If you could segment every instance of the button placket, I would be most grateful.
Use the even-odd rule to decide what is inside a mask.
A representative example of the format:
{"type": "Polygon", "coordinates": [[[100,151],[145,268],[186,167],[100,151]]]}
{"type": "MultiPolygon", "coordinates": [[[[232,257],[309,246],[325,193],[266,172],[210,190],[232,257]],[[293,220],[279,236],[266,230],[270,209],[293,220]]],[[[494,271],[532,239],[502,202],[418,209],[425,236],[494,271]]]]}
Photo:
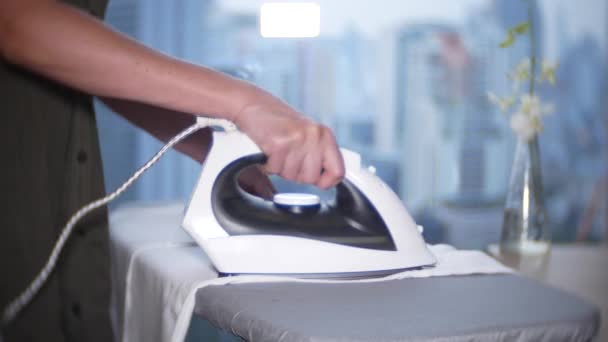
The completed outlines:
{"type": "Polygon", "coordinates": [[[73,315],[74,316],[78,318],[82,317],[81,316],[81,308],[80,303],[76,302],[73,302],[71,306],[71,311],[73,315]]]}
{"type": "Polygon", "coordinates": [[[79,164],[82,164],[86,163],[88,159],[88,155],[86,151],[81,149],[77,153],[76,159],[79,164]]]}

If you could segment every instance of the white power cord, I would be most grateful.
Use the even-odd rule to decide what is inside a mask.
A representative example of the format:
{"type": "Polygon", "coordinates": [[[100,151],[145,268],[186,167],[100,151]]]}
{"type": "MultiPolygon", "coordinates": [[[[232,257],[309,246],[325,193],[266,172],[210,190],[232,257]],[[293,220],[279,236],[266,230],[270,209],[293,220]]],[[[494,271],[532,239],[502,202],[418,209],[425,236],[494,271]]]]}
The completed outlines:
{"type": "MultiPolygon", "coordinates": [[[[2,330],[12,322],[16,317],[32,300],[44,284],[56,266],[57,260],[65,244],[77,222],[92,211],[107,204],[117,198],[141,176],[145,172],[153,165],[172,147],[193,133],[205,127],[212,126],[217,126],[221,127],[226,131],[231,131],[236,130],[236,126],[231,122],[225,120],[202,117],[197,117],[196,123],[192,125],[174,137],[165,145],[145,164],[140,168],[125,182],[113,192],[106,196],[90,203],[78,210],[69,220],[62,230],[60,235],[44,267],[26,289],[3,309],[1,325],[2,330]]],[[[0,342],[3,340],[0,334],[0,342]]]]}

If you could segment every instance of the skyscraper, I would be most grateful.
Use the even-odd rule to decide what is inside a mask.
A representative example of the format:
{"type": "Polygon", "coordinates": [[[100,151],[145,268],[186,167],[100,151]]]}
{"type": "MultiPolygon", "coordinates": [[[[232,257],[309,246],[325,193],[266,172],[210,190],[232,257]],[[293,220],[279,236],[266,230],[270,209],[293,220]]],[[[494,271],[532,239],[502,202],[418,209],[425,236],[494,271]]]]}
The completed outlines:
{"type": "MultiPolygon", "coordinates": [[[[189,0],[170,2],[159,0],[114,0],[109,3],[106,16],[106,22],[118,30],[159,51],[195,62],[200,62],[202,50],[198,38],[202,30],[204,14],[208,11],[211,1],[189,0]]],[[[104,166],[104,171],[107,188],[113,190],[160,149],[161,144],[146,133],[133,127],[120,117],[113,115],[107,108],[97,105],[98,121],[104,166]]],[[[200,170],[200,166],[190,159],[172,150],[143,177],[134,184],[133,189],[118,201],[134,199],[149,200],[184,199],[189,196],[200,170]]]]}
{"type": "Polygon", "coordinates": [[[442,55],[445,35],[459,35],[455,28],[438,24],[417,24],[406,26],[400,29],[396,36],[395,57],[395,95],[393,127],[396,145],[400,152],[402,161],[401,184],[399,191],[411,208],[419,208],[440,198],[455,181],[456,175],[453,168],[441,168],[438,164],[454,165],[456,161],[455,151],[445,139],[454,138],[450,134],[453,127],[447,123],[462,110],[462,104],[458,92],[462,86],[457,78],[449,79],[452,70],[442,55]]]}

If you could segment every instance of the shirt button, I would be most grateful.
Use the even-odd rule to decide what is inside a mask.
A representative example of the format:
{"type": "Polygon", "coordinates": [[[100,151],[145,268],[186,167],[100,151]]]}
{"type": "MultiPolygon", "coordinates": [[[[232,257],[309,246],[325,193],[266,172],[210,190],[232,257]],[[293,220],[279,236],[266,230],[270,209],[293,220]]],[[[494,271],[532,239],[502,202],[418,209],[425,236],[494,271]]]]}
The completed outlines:
{"type": "Polygon", "coordinates": [[[80,317],[81,313],[81,308],[79,303],[73,303],[71,307],[72,314],[76,317],[80,317]]]}
{"type": "Polygon", "coordinates": [[[88,157],[87,153],[83,150],[80,150],[77,154],[76,160],[77,158],[78,163],[82,164],[86,162],[88,158],[88,157]]]}

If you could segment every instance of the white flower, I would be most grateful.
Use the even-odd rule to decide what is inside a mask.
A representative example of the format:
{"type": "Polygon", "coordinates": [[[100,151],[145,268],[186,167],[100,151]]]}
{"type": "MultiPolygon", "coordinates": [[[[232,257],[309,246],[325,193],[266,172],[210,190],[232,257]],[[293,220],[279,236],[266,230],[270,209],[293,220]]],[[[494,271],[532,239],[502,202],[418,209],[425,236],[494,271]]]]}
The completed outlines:
{"type": "Polygon", "coordinates": [[[521,96],[521,103],[520,112],[532,116],[540,116],[540,100],[537,95],[536,97],[535,95],[532,96],[528,94],[525,94],[521,96]]]}
{"type": "Polygon", "coordinates": [[[513,130],[521,140],[528,141],[543,130],[542,117],[552,111],[552,106],[543,104],[538,97],[534,95],[525,94],[521,96],[521,104],[518,110],[511,118],[510,125],[513,130]]]}
{"type": "Polygon", "coordinates": [[[538,96],[526,94],[521,95],[520,88],[522,84],[528,81],[533,82],[541,82],[546,81],[554,85],[556,71],[558,64],[549,62],[546,60],[542,60],[541,69],[539,74],[536,78],[532,69],[532,59],[528,57],[521,60],[512,71],[507,74],[508,78],[512,81],[513,89],[513,95],[509,97],[500,97],[490,92],[486,93],[490,102],[498,106],[502,112],[506,114],[513,106],[518,96],[520,102],[519,106],[511,116],[510,121],[510,126],[515,133],[521,140],[528,141],[540,133],[543,129],[542,117],[554,111],[554,105],[542,103],[538,96]]]}
{"type": "Polygon", "coordinates": [[[518,63],[513,71],[507,76],[514,81],[516,85],[522,82],[529,80],[531,77],[531,58],[524,58],[518,63]]]}
{"type": "Polygon", "coordinates": [[[506,113],[511,107],[514,103],[515,102],[515,98],[513,96],[509,97],[502,98],[491,92],[487,92],[487,96],[490,102],[498,106],[500,110],[504,113],[506,113]]]}
{"type": "Polygon", "coordinates": [[[544,115],[552,112],[554,107],[550,104],[543,104],[540,100],[538,96],[534,95],[525,94],[521,96],[521,105],[519,110],[520,112],[529,116],[539,118],[544,115]]]}
{"type": "Polygon", "coordinates": [[[556,62],[550,62],[547,60],[543,60],[541,66],[541,71],[539,79],[541,82],[547,80],[550,84],[554,85],[556,82],[556,70],[558,67],[558,63],[556,62]]]}
{"type": "Polygon", "coordinates": [[[536,131],[532,122],[531,118],[527,115],[521,112],[517,112],[511,116],[510,125],[512,129],[516,134],[519,138],[527,142],[533,138],[537,132],[536,131]]]}

